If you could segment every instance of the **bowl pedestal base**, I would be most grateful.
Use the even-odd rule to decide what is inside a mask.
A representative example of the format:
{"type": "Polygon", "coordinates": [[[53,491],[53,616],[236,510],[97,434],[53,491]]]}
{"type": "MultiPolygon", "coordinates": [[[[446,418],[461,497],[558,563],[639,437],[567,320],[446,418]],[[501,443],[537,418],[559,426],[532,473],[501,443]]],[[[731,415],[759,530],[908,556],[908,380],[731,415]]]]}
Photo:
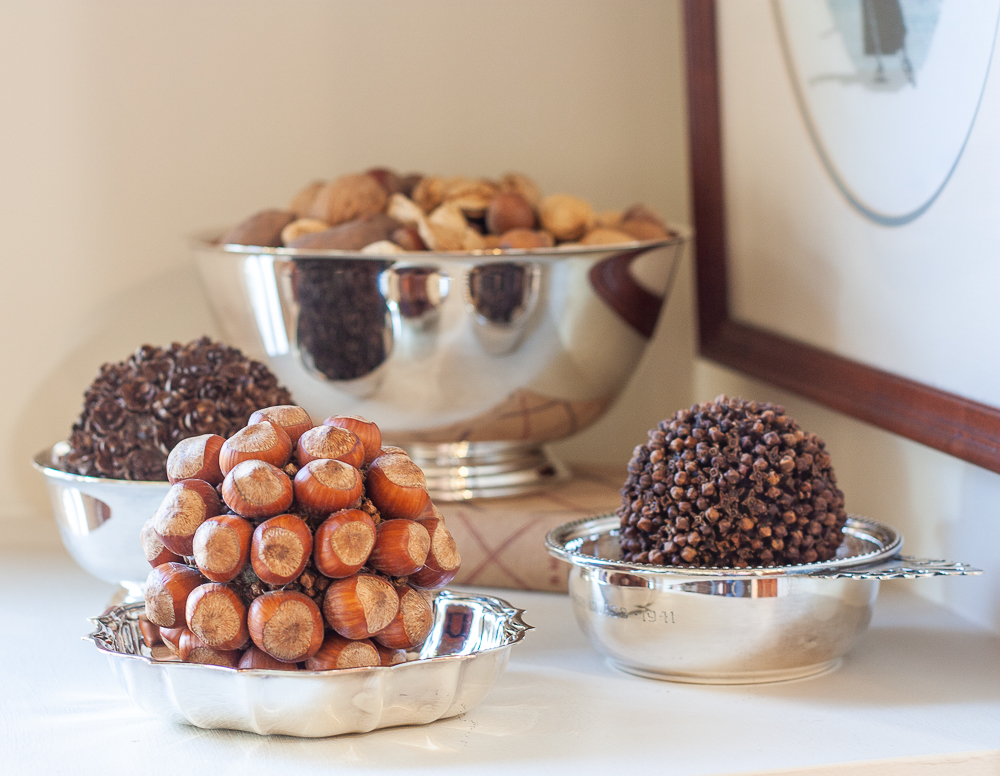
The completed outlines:
{"type": "Polygon", "coordinates": [[[436,501],[454,502],[477,498],[492,498],[518,495],[533,492],[570,477],[569,469],[553,457],[539,445],[508,442],[460,442],[442,444],[406,443],[400,444],[424,473],[431,498],[436,501]]]}

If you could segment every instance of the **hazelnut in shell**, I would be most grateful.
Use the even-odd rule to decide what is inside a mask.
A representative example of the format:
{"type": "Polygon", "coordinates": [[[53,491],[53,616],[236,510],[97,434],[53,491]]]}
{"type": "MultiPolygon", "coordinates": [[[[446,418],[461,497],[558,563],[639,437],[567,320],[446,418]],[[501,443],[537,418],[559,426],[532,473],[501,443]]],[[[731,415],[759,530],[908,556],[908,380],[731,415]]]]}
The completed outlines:
{"type": "Polygon", "coordinates": [[[243,654],[237,666],[241,670],[265,670],[298,671],[298,664],[279,661],[253,644],[251,644],[243,654]]]}
{"type": "Polygon", "coordinates": [[[195,588],[187,598],[185,615],[188,629],[207,645],[225,651],[238,650],[244,648],[249,641],[249,633],[247,627],[247,610],[239,596],[225,584],[210,582],[195,588]]]}
{"type": "Polygon", "coordinates": [[[500,191],[514,191],[524,198],[532,208],[537,209],[542,200],[542,193],[540,187],[529,177],[520,173],[512,172],[503,175],[500,180],[500,191]]]}
{"type": "Polygon", "coordinates": [[[414,521],[402,519],[392,519],[381,522],[376,528],[376,538],[374,547],[367,563],[373,568],[393,576],[406,576],[415,572],[423,566],[426,561],[430,547],[430,537],[425,527],[414,521]]]}
{"type": "Polygon", "coordinates": [[[163,643],[160,633],[160,627],[155,624],[150,622],[144,614],[140,614],[137,619],[139,628],[143,642],[146,646],[151,647],[163,643]]]}
{"type": "Polygon", "coordinates": [[[267,421],[284,430],[289,437],[292,445],[296,445],[302,434],[313,427],[312,419],[304,408],[294,405],[279,405],[257,410],[249,417],[248,426],[267,421]]]}
{"type": "Polygon", "coordinates": [[[223,480],[224,476],[219,463],[219,453],[226,439],[216,434],[206,434],[181,440],[169,453],[166,464],[168,479],[172,484],[187,479],[198,479],[203,480],[214,486],[218,486],[223,480]]]}
{"type": "Polygon", "coordinates": [[[347,578],[333,581],[327,589],[323,604],[323,614],[331,628],[340,635],[349,639],[363,639],[371,637],[389,625],[398,611],[399,599],[395,589],[388,581],[372,574],[359,573],[347,578]]]}
{"type": "Polygon", "coordinates": [[[151,519],[153,528],[166,548],[179,555],[188,556],[192,555],[192,544],[194,533],[205,519],[218,515],[223,510],[216,489],[206,481],[191,479],[178,482],[172,486],[151,519]]]}
{"type": "Polygon", "coordinates": [[[291,505],[294,495],[291,479],[280,469],[264,461],[250,459],[237,464],[229,471],[222,485],[222,497],[228,507],[241,516],[253,519],[271,517],[286,512],[291,505]]]}
{"type": "Polygon", "coordinates": [[[378,643],[390,648],[408,650],[423,644],[433,624],[433,613],[430,603],[420,592],[407,585],[403,585],[396,588],[399,599],[399,607],[396,615],[387,627],[373,637],[378,643]]]}
{"type": "Polygon", "coordinates": [[[458,573],[461,561],[459,551],[453,537],[445,526],[443,519],[435,516],[418,521],[427,531],[430,537],[430,546],[424,566],[409,576],[409,582],[414,586],[427,589],[438,589],[449,583],[458,573]]]}
{"type": "Polygon", "coordinates": [[[185,662],[236,668],[242,656],[242,650],[223,650],[206,644],[196,635],[186,628],[181,635],[178,644],[178,656],[185,662]]]}
{"type": "Polygon", "coordinates": [[[169,628],[159,627],[159,635],[161,640],[171,654],[175,657],[180,658],[179,647],[181,636],[189,630],[185,627],[169,628]]]}
{"type": "Polygon", "coordinates": [[[365,452],[363,465],[368,466],[381,452],[382,436],[379,427],[374,422],[357,415],[336,415],[327,418],[323,421],[323,425],[338,427],[352,432],[360,440],[365,452]]]}
{"type": "Polygon", "coordinates": [[[294,480],[294,490],[296,501],[301,508],[315,515],[330,514],[337,511],[356,507],[360,502],[364,494],[364,481],[359,470],[352,466],[341,461],[328,459],[317,459],[309,462],[296,473],[294,480]]]}
{"type": "Polygon", "coordinates": [[[199,572],[181,563],[170,562],[162,564],[151,570],[147,578],[144,596],[145,600],[145,615],[149,621],[164,628],[184,627],[185,623],[185,609],[188,597],[195,588],[202,584],[204,580],[199,572]]]}
{"type": "Polygon", "coordinates": [[[366,492],[384,519],[414,519],[420,516],[430,500],[426,487],[426,480],[422,471],[408,456],[397,454],[382,454],[369,466],[366,477],[366,492]]]}
{"type": "Polygon", "coordinates": [[[407,662],[406,654],[404,650],[400,649],[394,649],[384,646],[377,642],[372,642],[379,655],[382,666],[389,666],[396,665],[407,662]]]}
{"type": "Polygon", "coordinates": [[[364,667],[373,667],[381,664],[381,659],[378,651],[371,641],[366,639],[352,640],[344,638],[334,633],[328,633],[316,654],[306,660],[305,665],[306,670],[319,671],[364,667]]]}
{"type": "Polygon", "coordinates": [[[246,460],[259,460],[267,462],[280,469],[290,460],[293,449],[293,445],[287,432],[280,426],[265,420],[247,426],[237,432],[223,443],[219,455],[219,461],[222,473],[226,475],[239,463],[246,460]]]}
{"type": "Polygon", "coordinates": [[[331,578],[345,578],[359,571],[367,561],[375,544],[376,530],[373,518],[366,512],[356,509],[345,509],[330,516],[316,529],[314,540],[314,562],[320,573],[331,578]]]}
{"type": "Polygon", "coordinates": [[[302,434],[297,442],[295,451],[297,464],[301,467],[314,460],[321,459],[339,460],[359,468],[365,463],[366,448],[356,434],[348,428],[331,424],[324,424],[310,429],[302,434]]]}
{"type": "Polygon", "coordinates": [[[282,585],[287,584],[299,576],[305,568],[313,549],[313,536],[305,522],[300,518],[290,514],[283,514],[271,518],[257,526],[253,533],[250,557],[253,570],[261,580],[272,585],[282,585]]]}
{"type": "Polygon", "coordinates": [[[536,225],[536,218],[534,210],[521,194],[513,191],[501,191],[495,195],[490,202],[486,212],[486,225],[490,233],[497,235],[501,235],[513,229],[522,229],[533,230],[536,225]]]}
{"type": "Polygon", "coordinates": [[[182,557],[166,548],[154,530],[152,517],[143,524],[140,533],[140,542],[145,556],[152,568],[168,562],[182,562],[182,557]]]}
{"type": "Polygon", "coordinates": [[[220,515],[206,520],[200,525],[195,534],[193,542],[193,556],[199,571],[206,577],[214,582],[225,583],[235,578],[246,566],[249,561],[253,527],[249,521],[236,515],[220,515]]]}
{"type": "Polygon", "coordinates": [[[317,652],[323,642],[324,632],[323,616],[315,603],[306,595],[292,591],[273,591],[260,596],[251,603],[248,614],[248,625],[251,638],[256,646],[280,661],[293,663],[305,660],[317,652]]]}

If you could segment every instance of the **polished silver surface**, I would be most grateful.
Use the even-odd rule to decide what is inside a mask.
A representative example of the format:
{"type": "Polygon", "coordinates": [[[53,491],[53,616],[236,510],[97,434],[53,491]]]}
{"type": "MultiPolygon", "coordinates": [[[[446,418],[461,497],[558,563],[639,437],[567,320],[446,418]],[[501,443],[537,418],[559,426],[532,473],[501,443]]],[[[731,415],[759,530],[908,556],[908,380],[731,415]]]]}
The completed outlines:
{"type": "Polygon", "coordinates": [[[576,619],[594,647],[620,669],[645,676],[684,682],[734,684],[788,680],[822,673],[834,668],[869,624],[880,579],[949,575],[976,575],[982,571],[960,564],[899,556],[903,538],[891,527],[852,515],[844,529],[844,540],[835,559],[821,563],[740,569],[665,567],[622,562],[618,539],[619,517],[608,515],[567,523],[549,532],[545,545],[552,555],[570,563],[569,592],[576,619]]]}
{"type": "Polygon", "coordinates": [[[513,495],[559,479],[566,471],[541,448],[544,443],[572,435],[596,421],[614,401],[640,361],[669,293],[688,233],[679,229],[676,238],[617,246],[578,246],[527,251],[421,252],[386,255],[219,245],[209,238],[195,240],[194,249],[211,304],[227,340],[268,365],[317,421],[331,414],[360,414],[378,423],[387,442],[405,447],[427,474],[433,498],[444,500],[513,495]]]}
{"type": "Polygon", "coordinates": [[[63,543],[75,561],[90,574],[106,582],[120,584],[134,592],[145,581],[150,569],[139,542],[139,532],[144,522],[155,513],[170,487],[170,483],[120,480],[83,476],[67,472],[59,468],[58,460],[68,449],[67,443],[61,442],[52,448],[36,455],[33,460],[34,468],[44,475],[54,514],[63,543]]]}
{"type": "Polygon", "coordinates": [[[147,712],[174,721],[208,729],[233,729],[265,735],[278,734],[312,738],[362,732],[391,726],[424,724],[464,713],[483,699],[507,665],[510,648],[531,628],[521,620],[522,612],[501,599],[443,591],[434,598],[434,626],[417,659],[400,665],[315,672],[299,671],[242,670],[153,659],[151,651],[143,642],[136,619],[144,604],[137,603],[115,606],[92,620],[97,629],[88,637],[109,657],[113,670],[132,699],[147,712]]]}

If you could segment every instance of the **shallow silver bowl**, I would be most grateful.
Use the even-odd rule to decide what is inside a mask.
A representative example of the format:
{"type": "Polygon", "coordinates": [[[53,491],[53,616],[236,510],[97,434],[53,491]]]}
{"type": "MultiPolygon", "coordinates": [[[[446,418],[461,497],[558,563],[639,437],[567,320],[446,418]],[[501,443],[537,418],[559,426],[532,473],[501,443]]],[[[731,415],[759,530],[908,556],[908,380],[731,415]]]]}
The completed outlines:
{"type": "Polygon", "coordinates": [[[265,362],[317,420],[334,413],[363,415],[379,423],[386,441],[405,447],[424,472],[433,497],[450,500],[521,493],[560,477],[563,470],[543,452],[541,444],[574,434],[596,421],[614,401],[639,363],[669,292],[688,233],[679,229],[677,237],[622,245],[462,253],[421,252],[387,255],[218,245],[211,237],[195,240],[194,251],[210,301],[227,341],[265,362]]]}
{"type": "Polygon", "coordinates": [[[153,659],[150,649],[143,643],[136,619],[144,604],[134,603],[114,607],[92,621],[98,629],[88,637],[109,657],[114,672],[132,699],[147,712],[174,721],[208,729],[231,729],[263,734],[279,734],[312,738],[362,732],[393,726],[423,724],[465,713],[483,699],[506,667],[511,647],[522,640],[529,627],[521,618],[522,611],[497,598],[453,593],[445,590],[437,594],[434,604],[435,624],[417,660],[389,667],[361,668],[318,672],[300,671],[242,670],[153,659]]]}
{"type": "Polygon", "coordinates": [[[150,568],[139,542],[139,533],[144,522],[155,513],[170,487],[169,482],[130,481],[77,475],[60,469],[59,459],[68,449],[67,442],[60,442],[52,448],[36,455],[33,460],[34,468],[44,475],[56,522],[64,545],[75,561],[87,572],[104,581],[126,587],[134,595],[148,575],[150,568]]]}
{"type": "Polygon", "coordinates": [[[619,517],[610,515],[565,523],[548,534],[545,545],[552,555],[570,563],[569,593],[576,618],[594,647],[618,668],[647,677],[697,683],[736,684],[789,680],[833,670],[870,622],[880,579],[979,574],[979,570],[961,564],[899,556],[903,538],[891,527],[856,516],[849,517],[836,559],[821,563],[740,569],[674,567],[624,563],[618,541],[619,517]]]}

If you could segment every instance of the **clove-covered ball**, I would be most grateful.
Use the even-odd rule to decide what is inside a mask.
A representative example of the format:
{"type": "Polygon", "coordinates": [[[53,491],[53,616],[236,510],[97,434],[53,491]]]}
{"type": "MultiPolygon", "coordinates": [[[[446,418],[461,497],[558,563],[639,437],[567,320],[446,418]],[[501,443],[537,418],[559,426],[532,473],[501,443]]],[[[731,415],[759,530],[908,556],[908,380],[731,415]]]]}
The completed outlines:
{"type": "Polygon", "coordinates": [[[627,562],[685,566],[735,567],[787,565],[828,560],[835,556],[847,517],[826,446],[816,435],[803,431],[781,406],[720,396],[713,401],[682,410],[650,431],[648,443],[635,449],[617,513],[620,518],[622,558],[627,562]]]}

